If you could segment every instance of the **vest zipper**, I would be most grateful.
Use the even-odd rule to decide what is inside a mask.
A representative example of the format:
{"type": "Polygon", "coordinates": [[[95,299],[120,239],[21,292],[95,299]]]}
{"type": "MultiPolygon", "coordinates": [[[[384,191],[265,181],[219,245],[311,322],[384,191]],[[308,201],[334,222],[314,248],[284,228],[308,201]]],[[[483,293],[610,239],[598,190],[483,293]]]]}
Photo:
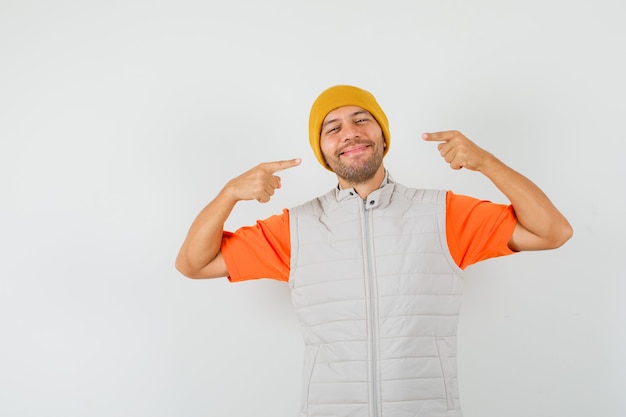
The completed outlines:
{"type": "Polygon", "coordinates": [[[379,405],[378,391],[378,375],[377,371],[378,365],[378,357],[377,340],[378,336],[377,319],[377,308],[375,287],[375,275],[372,261],[373,259],[373,251],[371,239],[371,228],[370,223],[372,216],[372,210],[368,210],[366,206],[367,202],[364,198],[362,207],[364,218],[364,247],[366,262],[367,281],[369,297],[369,315],[368,319],[370,336],[371,366],[370,372],[371,384],[372,417],[377,417],[379,405]]]}

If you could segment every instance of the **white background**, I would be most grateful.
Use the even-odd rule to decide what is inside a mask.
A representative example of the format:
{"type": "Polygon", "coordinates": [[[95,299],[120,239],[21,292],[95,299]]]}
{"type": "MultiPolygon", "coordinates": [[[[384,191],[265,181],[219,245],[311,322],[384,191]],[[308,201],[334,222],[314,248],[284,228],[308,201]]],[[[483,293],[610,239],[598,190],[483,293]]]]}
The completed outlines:
{"type": "Polygon", "coordinates": [[[228,180],[260,162],[301,156],[303,165],[283,173],[283,187],[269,204],[241,203],[226,224],[230,230],[310,199],[336,185],[334,176],[319,166],[308,147],[307,122],[309,107],[319,92],[336,83],[356,84],[373,92],[390,118],[392,139],[385,163],[397,181],[416,187],[443,188],[505,203],[503,196],[479,173],[449,170],[432,144],[419,140],[421,132],[457,129],[536,182],[572,222],[576,234],[562,249],[494,259],[469,268],[459,331],[459,363],[461,398],[466,417],[620,417],[626,415],[626,353],[624,240],[626,203],[624,158],[626,7],[623,1],[352,1],[239,0],[235,1],[56,1],[0,0],[0,416],[79,416],[296,416],[299,402],[302,343],[285,284],[269,280],[230,285],[225,279],[197,281],[184,278],[174,268],[174,258],[193,218],[228,180]]]}

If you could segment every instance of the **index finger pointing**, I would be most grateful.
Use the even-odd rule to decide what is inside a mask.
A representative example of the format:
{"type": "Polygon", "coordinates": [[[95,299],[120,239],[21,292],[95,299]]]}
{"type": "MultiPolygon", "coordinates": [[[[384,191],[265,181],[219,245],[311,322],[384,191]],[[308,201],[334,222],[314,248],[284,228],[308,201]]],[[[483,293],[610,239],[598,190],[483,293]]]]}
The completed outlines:
{"type": "Polygon", "coordinates": [[[295,158],[295,159],[270,162],[262,164],[263,166],[268,172],[273,173],[280,171],[297,166],[301,163],[301,158],[295,158]]]}
{"type": "Polygon", "coordinates": [[[456,131],[439,131],[441,132],[423,133],[421,138],[427,141],[447,141],[453,138],[457,133],[456,131]]]}

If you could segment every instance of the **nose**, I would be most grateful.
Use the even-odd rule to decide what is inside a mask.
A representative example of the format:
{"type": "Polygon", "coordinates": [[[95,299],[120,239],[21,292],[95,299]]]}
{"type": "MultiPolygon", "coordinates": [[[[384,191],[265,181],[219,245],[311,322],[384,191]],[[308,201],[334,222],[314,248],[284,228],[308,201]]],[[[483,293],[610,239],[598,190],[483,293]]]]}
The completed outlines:
{"type": "Polygon", "coordinates": [[[357,138],[359,137],[359,133],[357,129],[352,124],[348,124],[342,129],[342,133],[343,135],[342,140],[345,141],[357,138]]]}

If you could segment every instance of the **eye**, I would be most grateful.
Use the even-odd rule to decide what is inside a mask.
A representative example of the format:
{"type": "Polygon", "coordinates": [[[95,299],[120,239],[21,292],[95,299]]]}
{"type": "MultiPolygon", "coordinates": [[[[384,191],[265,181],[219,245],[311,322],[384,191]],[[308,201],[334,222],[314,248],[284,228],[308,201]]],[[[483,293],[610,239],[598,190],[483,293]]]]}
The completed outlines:
{"type": "Polygon", "coordinates": [[[327,129],[326,133],[329,134],[333,133],[339,130],[339,126],[332,126],[328,129],[327,129]]]}

